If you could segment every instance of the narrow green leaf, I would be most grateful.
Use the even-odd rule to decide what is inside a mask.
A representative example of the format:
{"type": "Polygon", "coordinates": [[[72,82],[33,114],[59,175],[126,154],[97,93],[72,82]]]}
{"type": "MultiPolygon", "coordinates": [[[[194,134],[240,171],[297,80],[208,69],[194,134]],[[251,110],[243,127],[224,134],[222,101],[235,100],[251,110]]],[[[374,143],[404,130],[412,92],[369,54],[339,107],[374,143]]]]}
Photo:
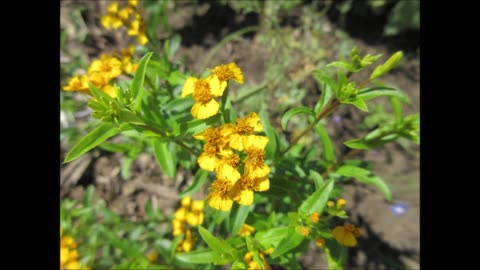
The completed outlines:
{"type": "Polygon", "coordinates": [[[175,153],[171,151],[168,146],[169,142],[166,142],[156,138],[152,138],[150,141],[153,149],[154,155],[160,166],[162,170],[166,175],[172,179],[174,179],[176,174],[176,162],[175,153]]]}
{"type": "Polygon", "coordinates": [[[245,221],[247,218],[249,213],[254,209],[254,205],[253,204],[248,206],[240,205],[239,206],[235,214],[234,220],[232,224],[231,234],[233,235],[237,235],[240,230],[241,226],[245,223],[245,221]]]}
{"type": "Polygon", "coordinates": [[[327,131],[323,125],[323,124],[319,122],[314,126],[314,130],[317,134],[319,136],[320,142],[322,146],[322,155],[325,160],[326,161],[330,163],[334,163],[336,159],[335,154],[335,150],[333,146],[333,144],[327,131]]]}
{"type": "Polygon", "coordinates": [[[111,101],[112,99],[110,96],[90,83],[88,83],[88,84],[90,91],[92,94],[97,100],[97,102],[101,100],[102,100],[102,98],[106,100],[107,101],[111,101]]]}
{"type": "Polygon", "coordinates": [[[309,170],[309,173],[308,178],[312,180],[313,181],[315,186],[315,190],[319,190],[322,186],[324,186],[325,181],[324,180],[320,173],[317,172],[313,170],[309,170]]]}
{"type": "Polygon", "coordinates": [[[121,165],[121,175],[122,179],[127,180],[130,175],[130,169],[132,162],[133,164],[134,158],[128,157],[123,157],[123,159],[121,165]]]}
{"type": "Polygon", "coordinates": [[[214,252],[223,253],[230,253],[233,249],[233,247],[231,246],[226,242],[219,239],[214,236],[207,230],[203,227],[198,225],[198,229],[200,234],[202,238],[207,244],[214,252]]]}
{"type": "Polygon", "coordinates": [[[179,197],[184,198],[182,197],[189,196],[194,193],[201,188],[208,178],[209,172],[201,169],[199,169],[195,174],[194,180],[193,180],[192,184],[179,194],[179,197]]]}
{"type": "Polygon", "coordinates": [[[370,76],[370,80],[372,80],[379,77],[383,75],[389,71],[394,67],[402,60],[403,56],[403,52],[399,51],[398,51],[389,58],[384,64],[377,66],[370,76]]]}
{"type": "Polygon", "coordinates": [[[326,67],[335,67],[342,68],[348,71],[354,71],[354,69],[351,63],[343,61],[334,61],[334,62],[327,64],[326,67]]]}
{"type": "Polygon", "coordinates": [[[375,186],[383,192],[386,200],[391,201],[391,193],[388,187],[384,181],[380,178],[374,175],[368,170],[359,167],[348,165],[343,165],[336,170],[336,174],[337,173],[343,176],[349,177],[353,177],[359,181],[367,184],[371,184],[375,186]]]}
{"type": "Polygon", "coordinates": [[[333,88],[326,84],[322,84],[322,91],[321,96],[314,109],[315,113],[315,114],[319,114],[325,107],[327,104],[327,103],[331,98],[334,93],[333,88]]]}
{"type": "Polygon", "coordinates": [[[303,106],[301,106],[299,107],[293,108],[287,111],[283,116],[281,120],[281,125],[283,130],[286,130],[287,124],[291,117],[297,114],[304,113],[309,115],[313,117],[315,117],[315,116],[311,109],[307,107],[303,106]]]}
{"type": "Polygon", "coordinates": [[[359,139],[354,139],[344,142],[345,145],[353,149],[370,149],[372,148],[371,144],[370,144],[363,139],[365,138],[357,138],[359,139]]]}
{"type": "Polygon", "coordinates": [[[361,99],[354,99],[356,100],[346,101],[341,101],[341,103],[350,104],[354,105],[354,106],[363,111],[368,112],[368,107],[366,103],[361,99]]]}
{"type": "Polygon", "coordinates": [[[357,95],[356,98],[361,99],[365,101],[374,98],[381,96],[397,97],[398,98],[402,101],[406,103],[410,102],[409,101],[407,96],[401,91],[397,89],[389,87],[371,87],[369,88],[365,88],[360,90],[357,95]]]}
{"type": "Polygon", "coordinates": [[[314,72],[313,70],[313,78],[322,84],[324,83],[328,85],[331,89],[335,89],[337,88],[337,84],[336,84],[334,79],[331,78],[331,77],[324,73],[319,70],[315,70],[314,72]]]}
{"type": "Polygon", "coordinates": [[[132,82],[131,89],[132,95],[135,99],[135,110],[138,110],[140,108],[141,102],[143,96],[145,91],[143,87],[146,70],[147,65],[150,59],[153,54],[153,52],[149,52],[141,59],[138,65],[137,71],[135,73],[134,78],[132,82]]]}
{"type": "Polygon", "coordinates": [[[254,238],[261,244],[263,248],[275,247],[284,239],[287,237],[288,233],[288,227],[274,227],[276,228],[272,228],[265,231],[260,231],[256,233],[254,238]]]}
{"type": "Polygon", "coordinates": [[[107,151],[117,153],[126,153],[132,150],[135,146],[131,144],[125,143],[107,143],[105,142],[101,144],[100,143],[99,148],[100,148],[107,151]]]}
{"type": "Polygon", "coordinates": [[[398,123],[402,122],[403,118],[403,115],[402,106],[398,98],[393,96],[392,96],[388,98],[390,102],[395,115],[395,122],[398,123]]]}
{"type": "Polygon", "coordinates": [[[253,241],[253,238],[250,236],[246,236],[245,239],[246,245],[247,243],[247,248],[253,255],[253,259],[255,263],[257,263],[258,266],[260,266],[260,269],[265,269],[264,266],[263,262],[260,257],[259,254],[259,252],[256,246],[253,241]]]}
{"type": "Polygon", "coordinates": [[[317,190],[306,199],[298,209],[298,212],[305,216],[309,216],[315,212],[321,214],[328,200],[330,192],[331,192],[334,186],[334,180],[330,179],[319,189],[317,190]]]}
{"type": "Polygon", "coordinates": [[[301,243],[304,238],[303,236],[296,232],[295,228],[294,227],[290,227],[289,229],[288,227],[288,233],[286,238],[284,238],[274,250],[275,251],[271,254],[271,258],[276,258],[296,247],[301,243]]]}
{"type": "Polygon", "coordinates": [[[112,124],[108,123],[102,123],[96,128],[87,135],[81,139],[79,143],[75,146],[72,149],[67,155],[64,161],[65,164],[74,160],[103,142],[109,138],[119,133],[121,129],[116,127],[112,124]]]}
{"type": "Polygon", "coordinates": [[[197,250],[186,253],[177,253],[176,256],[177,259],[184,262],[196,264],[202,264],[211,263],[214,261],[215,257],[215,253],[210,249],[204,249],[200,250],[197,250]]]}

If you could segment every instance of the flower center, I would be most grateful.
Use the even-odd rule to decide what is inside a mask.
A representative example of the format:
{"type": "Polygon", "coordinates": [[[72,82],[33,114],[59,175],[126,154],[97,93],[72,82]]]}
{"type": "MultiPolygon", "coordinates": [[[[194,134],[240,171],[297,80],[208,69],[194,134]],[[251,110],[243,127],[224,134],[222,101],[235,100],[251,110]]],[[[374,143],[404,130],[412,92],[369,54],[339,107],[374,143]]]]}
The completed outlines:
{"type": "Polygon", "coordinates": [[[253,179],[244,177],[244,178],[241,179],[240,185],[242,189],[247,190],[252,190],[254,185],[254,181],[253,179]]]}
{"type": "Polygon", "coordinates": [[[230,190],[232,187],[232,183],[229,181],[217,179],[212,185],[212,189],[214,189],[218,194],[218,195],[224,199],[228,198],[228,194],[230,190]]]}
{"type": "Polygon", "coordinates": [[[238,168],[240,164],[240,157],[238,155],[234,154],[230,154],[224,157],[223,156],[223,161],[229,165],[234,168],[238,168]]]}
{"type": "Polygon", "coordinates": [[[226,81],[235,77],[235,76],[232,70],[226,65],[221,65],[217,67],[213,70],[213,73],[217,76],[220,81],[226,81]]]}
{"type": "Polygon", "coordinates": [[[202,104],[206,104],[212,100],[213,96],[211,92],[210,87],[207,81],[205,80],[199,80],[195,82],[193,95],[193,99],[197,102],[202,104]]]}
{"type": "Polygon", "coordinates": [[[245,119],[237,119],[235,129],[236,130],[238,134],[242,135],[249,134],[253,133],[254,129],[254,128],[250,126],[246,123],[245,119]]]}
{"type": "Polygon", "coordinates": [[[251,165],[255,168],[257,167],[261,167],[264,163],[264,150],[262,149],[253,149],[249,151],[247,155],[246,162],[247,163],[251,165]]]}

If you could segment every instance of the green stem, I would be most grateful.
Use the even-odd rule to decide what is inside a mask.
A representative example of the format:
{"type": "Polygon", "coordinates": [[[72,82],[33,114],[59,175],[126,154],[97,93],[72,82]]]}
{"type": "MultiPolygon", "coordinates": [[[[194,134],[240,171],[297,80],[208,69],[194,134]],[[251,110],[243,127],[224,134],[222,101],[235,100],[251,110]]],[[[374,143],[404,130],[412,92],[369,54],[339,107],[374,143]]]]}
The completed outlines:
{"type": "Polygon", "coordinates": [[[230,123],[231,121],[231,120],[228,113],[227,115],[225,108],[226,108],[226,104],[228,99],[229,86],[227,83],[227,86],[223,93],[222,97],[221,98],[221,107],[220,109],[222,113],[222,117],[224,121],[224,123],[230,123]]]}
{"type": "Polygon", "coordinates": [[[264,83],[248,93],[236,99],[231,101],[232,105],[235,104],[240,103],[261,91],[267,88],[267,84],[265,83],[264,83]]]}
{"type": "MultiPolygon", "coordinates": [[[[341,104],[338,100],[335,100],[332,104],[321,111],[312,123],[295,138],[292,141],[289,146],[283,153],[284,154],[288,152],[303,136],[313,129],[314,126],[322,119],[330,113],[337,107],[341,104]]],[[[328,104],[334,99],[333,95],[327,103],[328,104]]]]}
{"type": "MultiPolygon", "coordinates": [[[[194,155],[198,157],[199,155],[195,150],[190,147],[186,145],[182,142],[176,139],[172,139],[172,141],[176,144],[180,146],[190,153],[190,154],[194,155]]],[[[146,125],[135,125],[140,127],[153,132],[163,137],[167,137],[166,133],[153,127],[146,125]]]]}

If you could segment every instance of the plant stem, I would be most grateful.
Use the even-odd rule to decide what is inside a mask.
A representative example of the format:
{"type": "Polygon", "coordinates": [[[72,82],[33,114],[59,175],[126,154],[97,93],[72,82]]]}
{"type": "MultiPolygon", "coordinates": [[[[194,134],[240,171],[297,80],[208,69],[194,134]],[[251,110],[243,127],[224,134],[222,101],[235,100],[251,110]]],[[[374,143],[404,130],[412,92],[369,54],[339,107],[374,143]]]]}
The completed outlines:
{"type": "MultiPolygon", "coordinates": [[[[305,134],[312,130],[315,125],[323,118],[333,111],[334,109],[340,105],[340,101],[336,100],[335,101],[319,113],[319,114],[312,123],[295,138],[292,141],[289,146],[283,153],[284,154],[288,152],[305,134]]],[[[327,103],[327,104],[331,102],[332,99],[334,99],[333,95],[328,102],[327,103]]]]}
{"type": "MultiPolygon", "coordinates": [[[[186,145],[182,142],[176,139],[171,140],[176,144],[180,146],[190,153],[190,154],[194,155],[198,157],[199,155],[195,150],[190,147],[186,145]]],[[[138,126],[153,132],[162,136],[163,137],[167,137],[165,133],[165,132],[162,131],[150,126],[146,125],[136,125],[138,126]]]]}

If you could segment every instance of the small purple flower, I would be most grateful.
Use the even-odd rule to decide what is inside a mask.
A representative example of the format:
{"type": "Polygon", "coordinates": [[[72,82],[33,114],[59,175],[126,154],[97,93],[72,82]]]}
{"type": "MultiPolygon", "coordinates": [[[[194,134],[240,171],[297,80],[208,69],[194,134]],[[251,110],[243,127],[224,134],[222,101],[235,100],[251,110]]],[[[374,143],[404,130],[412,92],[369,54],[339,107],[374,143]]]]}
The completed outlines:
{"type": "Polygon", "coordinates": [[[393,215],[396,216],[400,216],[405,214],[409,207],[406,203],[398,202],[395,203],[391,205],[390,204],[390,209],[393,215]]]}
{"type": "Polygon", "coordinates": [[[338,115],[336,115],[333,117],[333,121],[338,124],[340,124],[342,121],[342,117],[338,115]]]}

